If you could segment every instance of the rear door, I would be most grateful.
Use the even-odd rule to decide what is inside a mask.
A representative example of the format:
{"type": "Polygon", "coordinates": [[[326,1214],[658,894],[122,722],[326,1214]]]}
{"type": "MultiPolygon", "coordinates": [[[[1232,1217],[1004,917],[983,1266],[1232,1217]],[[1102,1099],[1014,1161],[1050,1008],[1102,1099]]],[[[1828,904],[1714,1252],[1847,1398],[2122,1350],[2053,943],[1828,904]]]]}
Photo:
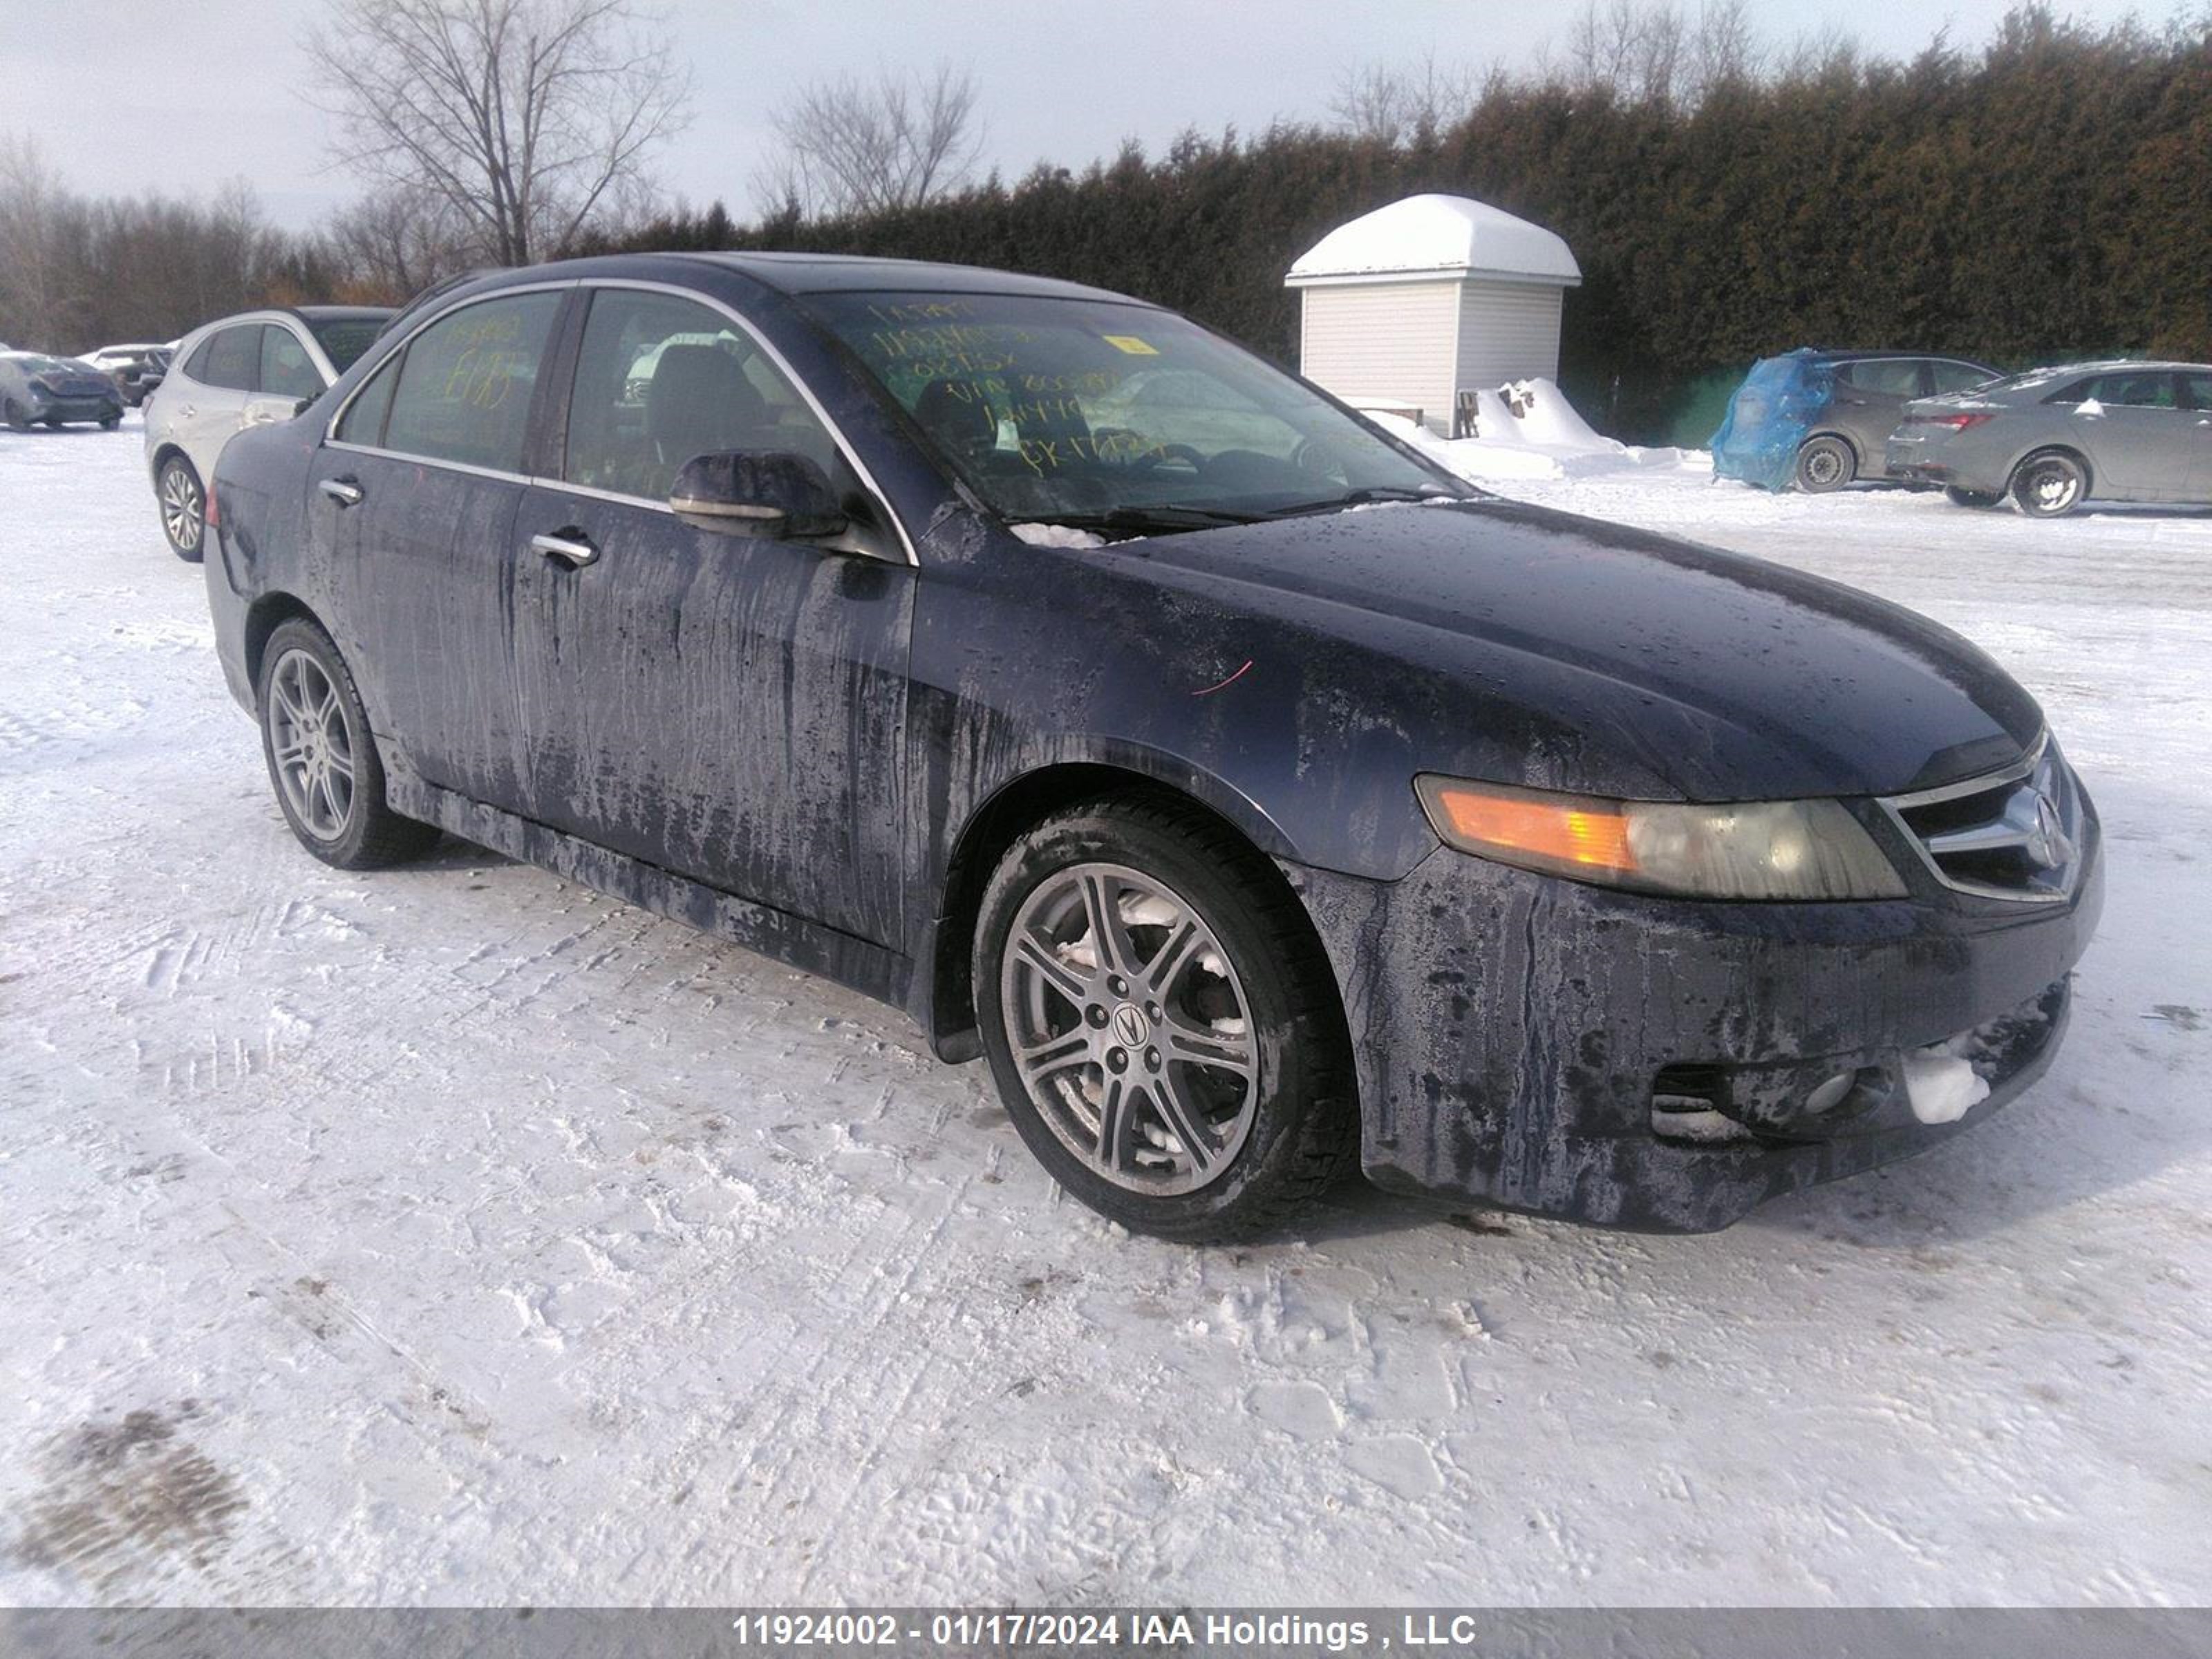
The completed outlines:
{"type": "Polygon", "coordinates": [[[718,307],[666,291],[606,286],[590,292],[562,434],[514,523],[514,655],[527,767],[526,815],[695,880],[881,944],[902,941],[905,774],[902,750],[915,574],[890,516],[858,476],[819,410],[747,327],[718,307]],[[864,523],[836,543],[787,541],[696,529],[674,517],[665,501],[678,469],[693,456],[735,451],[798,453],[817,464],[864,523]]]}
{"type": "Polygon", "coordinates": [[[362,682],[374,731],[428,782],[510,811],[521,807],[521,761],[507,650],[514,518],[526,487],[526,459],[535,404],[567,285],[495,295],[447,312],[420,330],[349,398],[317,460],[307,513],[318,543],[327,545],[348,653],[362,682]]]}
{"type": "Polygon", "coordinates": [[[2199,457],[2198,412],[2182,407],[2179,376],[2166,370],[2117,370],[2096,376],[2064,396],[2074,405],[2072,422],[2093,468],[2093,492],[2100,496],[2148,501],[2185,500],[2199,457]]]}
{"type": "Polygon", "coordinates": [[[1863,475],[1872,476],[1883,471],[1886,441],[1900,421],[1905,403],[1925,394],[1927,362],[1921,358],[1856,359],[1837,365],[1831,420],[1850,440],[1857,452],[1863,475]]]}
{"type": "Polygon", "coordinates": [[[167,436],[182,447],[204,483],[212,484],[215,466],[225,443],[243,425],[246,406],[258,384],[263,325],[245,322],[220,329],[200,343],[185,366],[182,377],[161,410],[170,423],[167,436]]]}
{"type": "Polygon", "coordinates": [[[2184,373],[2179,378],[2182,397],[2193,418],[2194,457],[2183,499],[2196,502],[2212,502],[2212,369],[2184,373]]]}

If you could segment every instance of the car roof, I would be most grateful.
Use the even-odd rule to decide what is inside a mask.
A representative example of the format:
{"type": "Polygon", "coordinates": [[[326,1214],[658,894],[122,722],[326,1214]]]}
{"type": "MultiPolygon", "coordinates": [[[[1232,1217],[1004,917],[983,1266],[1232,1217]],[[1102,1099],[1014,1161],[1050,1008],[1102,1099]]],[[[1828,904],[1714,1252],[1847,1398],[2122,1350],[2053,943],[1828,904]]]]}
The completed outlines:
{"type": "MultiPolygon", "coordinates": [[[[876,257],[787,252],[644,252],[589,258],[471,275],[499,287],[531,280],[669,276],[672,264],[737,272],[769,289],[787,295],[843,292],[926,292],[1000,295],[1093,300],[1159,308],[1123,294],[1052,277],[978,266],[876,257]]],[[[416,297],[409,308],[459,288],[457,282],[416,297]]]]}
{"type": "Polygon", "coordinates": [[[2212,373],[2212,364],[2163,360],[2120,359],[2090,361],[2046,365],[2023,371],[2023,374],[2061,375],[2079,374],[2137,372],[2154,373],[2212,373]]]}
{"type": "Polygon", "coordinates": [[[1935,350],[1881,349],[1861,350],[1836,349],[1825,348],[1806,348],[1807,355],[1815,358],[1837,362],[1870,360],[1931,359],[1966,363],[1974,367],[1987,367],[1979,360],[1962,354],[1935,350]]]}
{"type": "Polygon", "coordinates": [[[383,320],[394,314],[395,307],[386,307],[338,305],[307,305],[270,308],[300,317],[302,320],[317,321],[359,319],[365,320],[383,320]]]}

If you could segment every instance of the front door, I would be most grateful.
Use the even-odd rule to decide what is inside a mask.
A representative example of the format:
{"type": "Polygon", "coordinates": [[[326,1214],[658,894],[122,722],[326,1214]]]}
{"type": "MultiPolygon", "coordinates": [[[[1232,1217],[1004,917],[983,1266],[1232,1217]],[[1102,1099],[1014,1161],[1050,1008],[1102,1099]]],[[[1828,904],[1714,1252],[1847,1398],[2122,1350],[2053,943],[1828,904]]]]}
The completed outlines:
{"type": "Polygon", "coordinates": [[[548,289],[489,299],[461,308],[426,327],[356,393],[316,462],[306,509],[318,544],[328,544],[336,606],[356,635],[339,641],[358,673],[374,725],[400,761],[428,782],[513,811],[522,805],[522,756],[519,747],[507,618],[513,582],[513,524],[525,490],[525,453],[533,399],[563,294],[548,289]]]}
{"type": "Polygon", "coordinates": [[[556,473],[526,492],[514,526],[514,660],[527,762],[527,816],[697,881],[883,945],[902,942],[906,672],[915,575],[880,507],[840,546],[699,531],[678,520],[665,504],[678,468],[695,455],[744,450],[798,453],[816,462],[849,500],[865,495],[824,424],[745,328],[712,307],[664,293],[609,287],[591,294],[556,473]]]}

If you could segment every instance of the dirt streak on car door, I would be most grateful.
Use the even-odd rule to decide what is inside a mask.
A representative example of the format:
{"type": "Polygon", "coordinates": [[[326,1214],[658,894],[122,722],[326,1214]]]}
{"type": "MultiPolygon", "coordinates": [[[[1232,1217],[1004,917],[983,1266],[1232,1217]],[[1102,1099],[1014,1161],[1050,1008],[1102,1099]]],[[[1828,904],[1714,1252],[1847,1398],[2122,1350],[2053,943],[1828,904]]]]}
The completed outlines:
{"type": "Polygon", "coordinates": [[[902,939],[903,731],[915,571],[904,565],[815,545],[696,530],[657,505],[616,501],[542,483],[528,491],[517,520],[513,653],[527,762],[527,816],[712,885],[881,944],[902,939]],[[588,561],[527,549],[539,534],[591,549],[588,561]]]}

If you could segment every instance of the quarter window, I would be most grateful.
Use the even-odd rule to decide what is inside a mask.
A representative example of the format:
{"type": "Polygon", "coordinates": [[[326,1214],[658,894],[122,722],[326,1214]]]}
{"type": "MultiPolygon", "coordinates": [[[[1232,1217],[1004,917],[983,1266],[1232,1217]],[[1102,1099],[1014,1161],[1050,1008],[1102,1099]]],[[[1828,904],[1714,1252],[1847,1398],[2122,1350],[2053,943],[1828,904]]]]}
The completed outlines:
{"type": "Polygon", "coordinates": [[[276,325],[264,327],[259,363],[259,389],[265,393],[296,398],[311,398],[319,396],[324,388],[320,375],[302,345],[289,329],[276,325]]]}
{"type": "Polygon", "coordinates": [[[735,323],[707,306],[668,295],[611,289],[594,292],[582,340],[568,416],[562,477],[577,485],[648,500],[665,500],[683,464],[699,455],[737,451],[795,453],[807,457],[834,478],[841,476],[834,441],[781,373],[735,323]]]}
{"type": "Polygon", "coordinates": [[[399,453],[512,473],[523,471],[529,416],[538,377],[562,295],[542,292],[485,301],[460,309],[423,329],[406,347],[391,399],[382,447],[399,453]]]}

